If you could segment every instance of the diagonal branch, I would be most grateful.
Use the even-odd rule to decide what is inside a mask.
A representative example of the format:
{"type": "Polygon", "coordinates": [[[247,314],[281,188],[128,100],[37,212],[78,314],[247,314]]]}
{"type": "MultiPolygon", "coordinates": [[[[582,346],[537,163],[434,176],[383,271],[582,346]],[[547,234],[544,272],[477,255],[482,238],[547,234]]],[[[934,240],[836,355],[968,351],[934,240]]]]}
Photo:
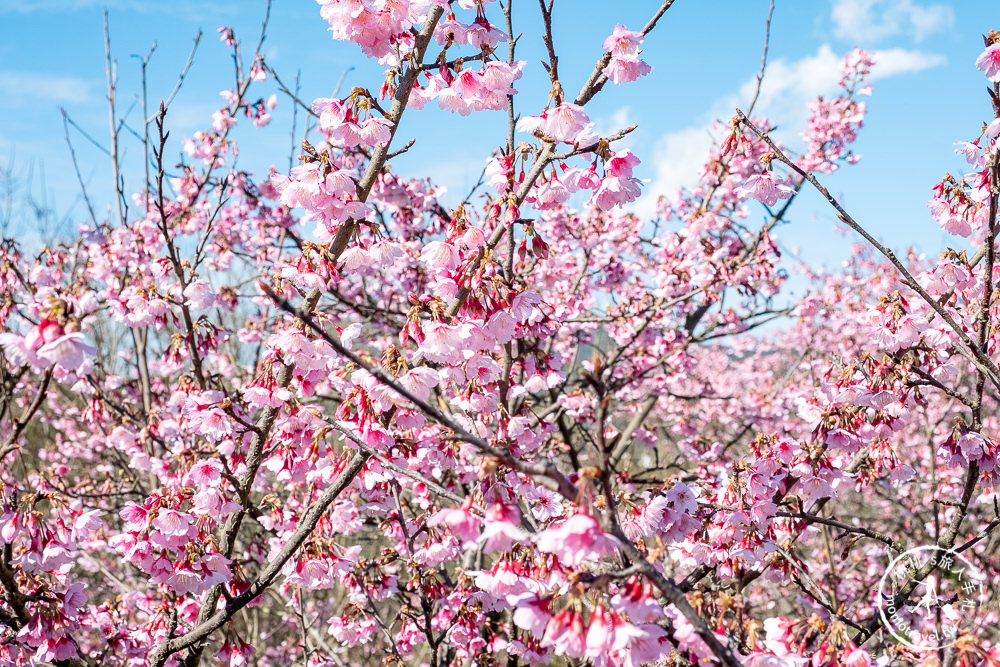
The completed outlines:
{"type": "Polygon", "coordinates": [[[368,363],[359,356],[346,348],[341,342],[326,332],[309,314],[294,306],[281,296],[273,292],[267,285],[261,284],[261,289],[283,310],[294,315],[315,332],[341,355],[368,372],[383,384],[418,407],[422,412],[453,432],[455,439],[471,444],[481,451],[517,471],[548,481],[550,487],[572,500],[578,496],[578,490],[552,463],[544,464],[532,464],[521,460],[493,446],[486,440],[467,431],[436,407],[416,396],[385,371],[368,363]]]}
{"type": "Polygon", "coordinates": [[[785,164],[807,181],[837,210],[840,219],[859,234],[884,256],[888,259],[900,274],[906,285],[920,296],[948,325],[966,346],[971,356],[970,360],[979,370],[985,374],[996,387],[1000,390],[1000,369],[944,308],[941,304],[926,291],[902,262],[898,259],[893,251],[873,237],[866,229],[859,224],[812,174],[803,170],[778,147],[766,132],[760,130],[738,109],[736,117],[771,148],[776,159],[785,164]]]}
{"type": "Polygon", "coordinates": [[[344,468],[306,513],[285,545],[272,560],[268,562],[251,584],[244,592],[227,600],[223,608],[214,613],[206,620],[198,623],[192,630],[180,637],[161,643],[151,654],[149,664],[155,667],[163,667],[170,655],[198,644],[220,627],[237,612],[245,607],[267,589],[275,580],[283,567],[313,531],[328,507],[350,484],[360,472],[369,457],[368,453],[358,452],[350,460],[344,468]]]}

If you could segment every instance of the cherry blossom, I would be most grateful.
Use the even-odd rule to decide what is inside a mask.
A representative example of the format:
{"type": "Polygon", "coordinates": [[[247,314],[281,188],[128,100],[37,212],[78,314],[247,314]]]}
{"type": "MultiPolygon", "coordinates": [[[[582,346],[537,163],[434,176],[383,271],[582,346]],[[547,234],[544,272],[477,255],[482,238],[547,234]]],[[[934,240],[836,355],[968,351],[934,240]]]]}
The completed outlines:
{"type": "Polygon", "coordinates": [[[640,51],[638,47],[644,39],[643,33],[628,30],[621,23],[615,27],[613,32],[603,43],[604,51],[610,54],[610,60],[602,72],[616,85],[634,81],[640,77],[649,74],[652,70],[651,66],[639,58],[640,51]]]}
{"type": "Polygon", "coordinates": [[[976,61],[976,66],[985,73],[988,79],[992,82],[1000,81],[1000,41],[992,41],[979,56],[976,61]]]}

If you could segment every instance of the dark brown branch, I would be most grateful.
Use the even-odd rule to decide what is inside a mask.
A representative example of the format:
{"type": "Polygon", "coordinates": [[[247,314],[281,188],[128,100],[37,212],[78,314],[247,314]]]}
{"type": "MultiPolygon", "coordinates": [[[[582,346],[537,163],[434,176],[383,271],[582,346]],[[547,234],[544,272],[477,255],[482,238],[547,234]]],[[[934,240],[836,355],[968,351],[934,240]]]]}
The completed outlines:
{"type": "Polygon", "coordinates": [[[247,589],[242,593],[227,600],[224,606],[204,621],[200,621],[194,628],[182,636],[163,642],[152,652],[149,662],[155,667],[162,667],[170,655],[202,642],[237,612],[245,607],[267,589],[274,581],[285,564],[313,531],[328,507],[350,484],[362,469],[370,455],[360,452],[352,457],[345,467],[323,492],[314,504],[310,507],[285,545],[272,560],[268,562],[247,589]]]}
{"type": "Polygon", "coordinates": [[[780,517],[797,519],[811,523],[816,523],[826,525],[837,528],[846,532],[863,535],[884,543],[891,549],[897,553],[901,553],[905,550],[902,544],[885,534],[864,527],[854,526],[832,519],[804,512],[790,512],[778,511],[775,516],[780,517]]]}
{"type": "Polygon", "coordinates": [[[17,441],[23,433],[41,405],[46,395],[53,374],[54,368],[50,368],[46,372],[32,402],[15,422],[13,430],[4,443],[0,448],[0,463],[10,452],[17,450],[17,441]]]}

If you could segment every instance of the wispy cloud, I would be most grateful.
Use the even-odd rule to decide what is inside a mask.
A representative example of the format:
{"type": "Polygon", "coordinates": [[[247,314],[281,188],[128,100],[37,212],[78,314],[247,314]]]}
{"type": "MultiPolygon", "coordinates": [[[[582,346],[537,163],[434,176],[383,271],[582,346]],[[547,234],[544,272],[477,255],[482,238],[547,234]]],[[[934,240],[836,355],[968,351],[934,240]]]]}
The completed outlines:
{"type": "Polygon", "coordinates": [[[14,71],[0,71],[0,88],[7,93],[0,98],[0,107],[19,107],[43,101],[60,104],[81,103],[87,101],[91,98],[92,84],[84,79],[77,77],[38,73],[14,71]]]}
{"type": "MultiPolygon", "coordinates": [[[[713,128],[716,121],[729,119],[737,108],[748,104],[756,87],[756,76],[743,83],[736,93],[721,97],[711,104],[700,123],[663,135],[643,157],[652,156],[652,177],[637,205],[637,212],[648,215],[654,213],[656,200],[662,195],[673,196],[680,188],[693,185],[698,179],[701,166],[714,139],[718,138],[719,131],[713,128]]],[[[826,96],[835,92],[841,77],[841,57],[828,45],[824,44],[812,55],[794,61],[776,60],[769,64],[754,115],[765,116],[780,127],[782,136],[793,141],[805,127],[808,117],[807,104],[818,96],[826,96]]],[[[944,64],[947,60],[941,55],[919,51],[896,48],[873,52],[876,62],[871,75],[872,81],[923,70],[944,64]]]]}
{"type": "Polygon", "coordinates": [[[171,2],[162,2],[158,0],[4,0],[0,5],[0,14],[26,14],[56,12],[63,13],[96,9],[121,10],[142,13],[169,13],[175,15],[181,15],[190,20],[203,20],[233,15],[237,8],[234,4],[227,2],[205,2],[198,0],[175,0],[171,2]]]}
{"type": "Polygon", "coordinates": [[[945,3],[919,4],[910,0],[833,0],[831,16],[834,23],[835,36],[861,44],[869,44],[885,38],[901,35],[910,36],[919,42],[932,33],[948,30],[954,25],[955,17],[952,7],[945,3]]]}

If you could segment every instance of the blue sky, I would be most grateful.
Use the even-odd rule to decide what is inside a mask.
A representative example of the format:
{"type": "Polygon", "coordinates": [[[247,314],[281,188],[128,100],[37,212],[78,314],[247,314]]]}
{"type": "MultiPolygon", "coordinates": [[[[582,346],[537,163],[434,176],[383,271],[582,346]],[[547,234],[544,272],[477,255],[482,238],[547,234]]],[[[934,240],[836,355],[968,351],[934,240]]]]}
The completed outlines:
{"type": "MultiPolygon", "coordinates": [[[[897,249],[913,245],[930,254],[961,241],[943,234],[926,214],[931,186],[947,172],[963,173],[965,163],[953,153],[952,141],[974,139],[989,112],[984,79],[973,63],[983,47],[980,35],[1000,25],[996,0],[966,0],[950,3],[921,0],[776,0],[768,73],[760,109],[779,125],[780,139],[794,148],[804,123],[806,101],[834,91],[841,55],[857,44],[878,53],[870,112],[856,149],[863,161],[823,179],[856,218],[897,249]]],[[[104,98],[103,8],[110,10],[112,42],[120,73],[119,112],[138,126],[138,59],[157,41],[148,83],[151,105],[169,93],[199,27],[205,32],[191,75],[169,111],[174,157],[180,154],[179,137],[211,124],[211,113],[222,105],[217,92],[232,85],[232,63],[214,30],[231,24],[247,46],[256,42],[264,0],[102,0],[2,0],[0,12],[0,165],[10,166],[36,199],[44,199],[70,224],[87,219],[63,136],[60,105],[103,146],[107,146],[107,110],[104,98]]],[[[644,44],[644,57],[654,68],[653,74],[621,88],[608,87],[587,109],[604,132],[638,123],[627,144],[643,161],[636,175],[649,180],[639,210],[649,210],[652,198],[691,181],[707,144],[711,120],[731,117],[735,105],[746,105],[759,64],[767,0],[678,0],[644,44]]],[[[314,1],[275,0],[264,54],[286,82],[301,71],[302,99],[331,95],[341,74],[349,68],[344,90],[356,85],[377,89],[381,72],[352,45],[332,42],[314,1]]],[[[406,112],[399,139],[417,138],[414,149],[394,161],[394,168],[407,175],[431,175],[459,200],[476,180],[489,153],[503,141],[504,115],[500,111],[464,118],[429,108],[406,112]]],[[[658,3],[652,0],[556,0],[555,36],[564,88],[575,94],[600,54],[601,43],[617,22],[638,30],[658,3]]],[[[796,205],[791,224],[780,231],[782,243],[811,261],[834,265],[846,257],[853,239],[833,232],[835,217],[812,192],[796,205]]],[[[529,62],[519,88],[519,113],[536,114],[545,105],[549,82],[540,65],[539,11],[535,0],[514,0],[515,31],[524,31],[518,57],[529,62]]],[[[287,170],[290,147],[291,102],[282,96],[269,128],[240,130],[242,167],[263,175],[272,164],[287,170]]],[[[109,209],[112,183],[106,155],[75,131],[71,132],[84,175],[100,213],[109,209]]],[[[141,145],[126,137],[124,166],[136,189],[141,166],[141,145]]],[[[257,89],[264,98],[277,90],[269,83],[257,89]]],[[[495,2],[488,15],[500,20],[495,2]]]]}

